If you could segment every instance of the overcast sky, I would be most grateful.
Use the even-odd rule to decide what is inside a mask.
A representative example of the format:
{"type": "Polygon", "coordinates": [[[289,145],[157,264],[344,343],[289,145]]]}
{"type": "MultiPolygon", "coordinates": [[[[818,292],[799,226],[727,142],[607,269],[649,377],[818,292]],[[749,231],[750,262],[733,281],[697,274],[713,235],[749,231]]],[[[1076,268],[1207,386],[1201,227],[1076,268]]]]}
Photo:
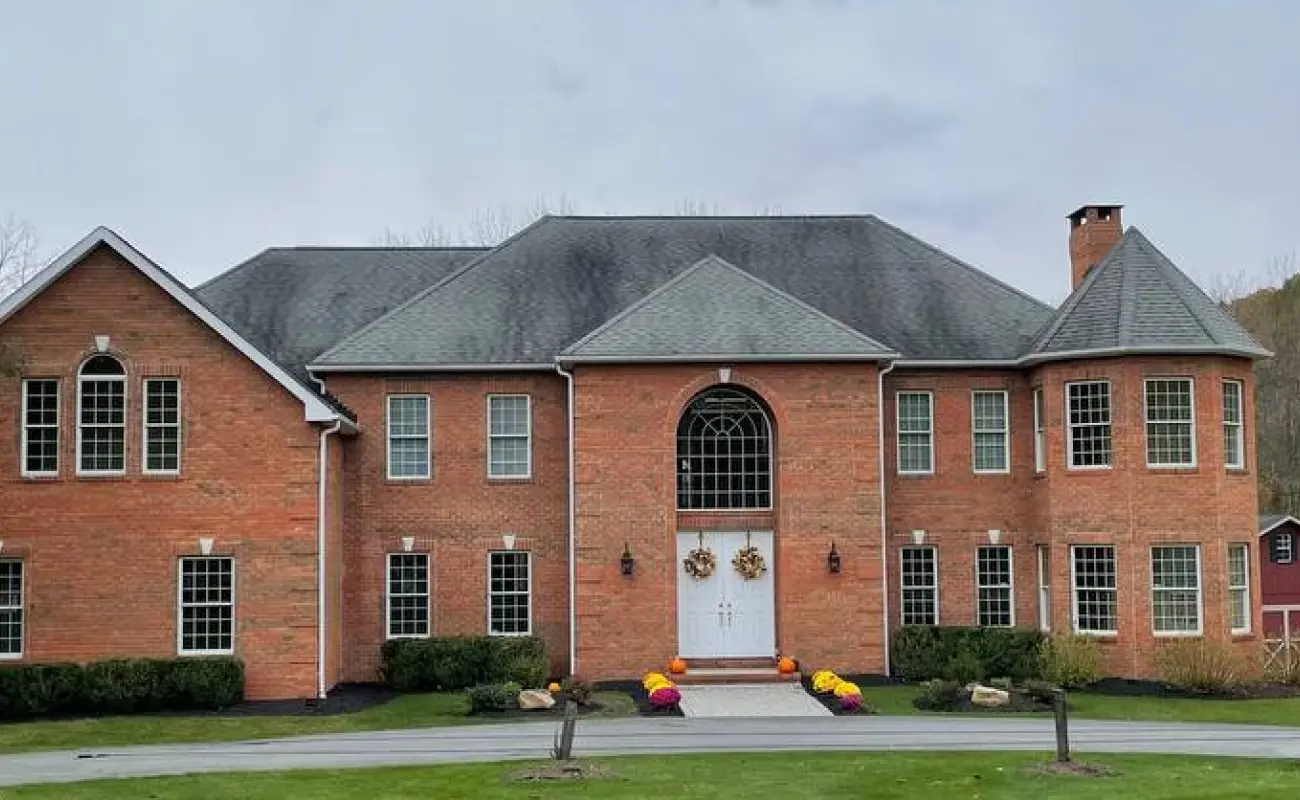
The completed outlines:
{"type": "Polygon", "coordinates": [[[415,230],[432,221],[452,233],[467,226],[475,211],[565,201],[580,213],[671,213],[689,199],[733,213],[874,213],[1044,299],[1060,300],[1068,282],[1065,214],[1086,201],[1123,202],[1125,223],[1139,226],[1202,285],[1216,272],[1251,270],[1300,246],[1300,2],[1185,0],[731,2],[703,0],[464,2],[241,2],[0,0],[0,209],[31,220],[50,251],[66,248],[97,224],[109,225],[192,285],[273,244],[372,244],[385,229],[415,230]]]}

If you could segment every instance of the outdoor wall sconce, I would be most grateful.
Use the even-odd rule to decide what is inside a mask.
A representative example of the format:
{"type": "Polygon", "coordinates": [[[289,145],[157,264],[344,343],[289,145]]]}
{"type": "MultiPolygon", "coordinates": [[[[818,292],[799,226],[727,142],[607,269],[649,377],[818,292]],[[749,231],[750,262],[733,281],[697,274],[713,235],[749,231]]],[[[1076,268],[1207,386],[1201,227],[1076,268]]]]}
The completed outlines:
{"type": "Polygon", "coordinates": [[[827,567],[829,572],[834,574],[841,572],[841,557],[837,550],[833,541],[830,550],[827,556],[827,567]]]}
{"type": "Polygon", "coordinates": [[[632,576],[634,569],[634,559],[627,544],[625,542],[625,548],[620,559],[621,572],[623,576],[632,576]]]}

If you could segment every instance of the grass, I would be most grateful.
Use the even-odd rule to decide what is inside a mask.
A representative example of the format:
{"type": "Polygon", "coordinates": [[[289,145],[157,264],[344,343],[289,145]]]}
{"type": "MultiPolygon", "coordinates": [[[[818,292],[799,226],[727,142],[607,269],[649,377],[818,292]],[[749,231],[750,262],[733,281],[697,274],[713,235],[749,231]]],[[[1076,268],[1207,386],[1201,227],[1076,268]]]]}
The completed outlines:
{"type": "MultiPolygon", "coordinates": [[[[144,715],[24,722],[0,724],[0,753],[46,750],[118,747],[130,745],[263,739],[315,734],[384,730],[502,722],[502,717],[469,717],[467,699],[463,693],[430,693],[398,696],[390,701],[361,711],[334,715],[258,716],[206,716],[144,715]]],[[[594,698],[606,707],[597,716],[622,716],[635,712],[633,701],[626,694],[597,692],[594,698]]]]}
{"type": "Polygon", "coordinates": [[[513,779],[526,765],[519,763],[385,769],[222,774],[24,787],[4,791],[6,800],[94,800],[123,797],[186,800],[234,796],[247,800],[279,800],[302,797],[323,800],[362,797],[373,800],[480,798],[486,800],[565,798],[673,798],[762,797],[903,799],[958,798],[1084,800],[1209,800],[1213,798],[1294,799],[1300,780],[1300,769],[1295,762],[1148,756],[1099,756],[1086,762],[1107,766],[1117,774],[1101,778],[1042,775],[1033,771],[1046,757],[1029,753],[789,753],[610,758],[596,762],[613,775],[601,780],[558,783],[520,782],[513,779]]]}
{"type": "MultiPolygon", "coordinates": [[[[1077,719],[1257,724],[1291,726],[1300,725],[1300,697],[1290,698],[1235,700],[1187,698],[1124,697],[1072,692],[1069,696],[1070,716],[1077,719]]],[[[917,686],[864,687],[864,701],[885,715],[911,715],[937,712],[920,712],[912,706],[912,700],[920,693],[917,686]]]]}

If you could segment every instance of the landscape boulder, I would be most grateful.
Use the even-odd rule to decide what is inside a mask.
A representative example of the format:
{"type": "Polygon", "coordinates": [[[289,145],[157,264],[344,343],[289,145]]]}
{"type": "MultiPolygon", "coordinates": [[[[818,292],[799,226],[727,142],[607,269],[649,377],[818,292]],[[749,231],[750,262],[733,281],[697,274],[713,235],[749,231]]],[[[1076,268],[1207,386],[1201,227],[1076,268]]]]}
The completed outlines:
{"type": "Polygon", "coordinates": [[[1008,692],[1003,690],[976,684],[971,689],[971,701],[972,705],[991,708],[1004,706],[1010,704],[1010,696],[1008,692]]]}
{"type": "Polygon", "coordinates": [[[525,710],[546,710],[552,708],[555,704],[555,700],[548,692],[539,690],[525,690],[520,692],[518,699],[520,709],[525,710]]]}

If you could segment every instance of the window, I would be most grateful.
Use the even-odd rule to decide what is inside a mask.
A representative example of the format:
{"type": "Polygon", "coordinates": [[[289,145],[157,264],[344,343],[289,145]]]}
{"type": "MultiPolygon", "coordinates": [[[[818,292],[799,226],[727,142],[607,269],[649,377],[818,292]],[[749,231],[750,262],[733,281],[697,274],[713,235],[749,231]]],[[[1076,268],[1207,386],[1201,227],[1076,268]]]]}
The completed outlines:
{"type": "Polygon", "coordinates": [[[1243,427],[1244,423],[1243,404],[1243,385],[1241,381],[1233,380],[1225,380],[1222,385],[1223,397],[1224,464],[1227,468],[1240,469],[1245,467],[1243,427]]]}
{"type": "Polygon", "coordinates": [[[526,395],[488,395],[489,431],[488,478],[528,478],[531,473],[531,451],[530,442],[531,430],[530,397],[526,395]]]}
{"type": "Polygon", "coordinates": [[[1249,578],[1249,546],[1245,544],[1231,544],[1228,548],[1228,574],[1230,609],[1230,623],[1232,633],[1237,634],[1249,633],[1252,629],[1249,578]]]}
{"type": "Polygon", "coordinates": [[[1012,555],[1010,546],[980,546],[977,550],[977,588],[978,596],[977,609],[978,625],[989,627],[1009,627],[1014,625],[1012,563],[1012,555]]]}
{"type": "Polygon", "coordinates": [[[1276,532],[1272,534],[1272,561],[1279,563],[1284,563],[1288,564],[1294,562],[1294,547],[1293,534],[1289,532],[1276,532]]]}
{"type": "Polygon", "coordinates": [[[1117,630],[1117,590],[1115,553],[1113,545],[1096,546],[1072,546],[1072,566],[1074,605],[1074,627],[1076,633],[1103,634],[1115,634],[1117,630]]]}
{"type": "Polygon", "coordinates": [[[1044,472],[1046,465],[1045,442],[1045,426],[1043,414],[1043,392],[1041,388],[1033,390],[1034,453],[1034,464],[1035,472],[1044,472]]]}
{"type": "Polygon", "coordinates": [[[769,509],[772,504],[772,471],[771,428],[767,414],[754,397],[733,389],[714,389],[706,391],[691,401],[680,419],[677,434],[677,499],[679,509],[769,509]]]}
{"type": "Polygon", "coordinates": [[[1147,461],[1148,467],[1186,467],[1195,466],[1195,443],[1194,439],[1192,379],[1162,379],[1146,379],[1145,384],[1146,439],[1147,461]]]}
{"type": "Polygon", "coordinates": [[[530,553],[525,551],[503,551],[489,553],[489,634],[494,635],[528,635],[531,631],[531,584],[530,553]]]}
{"type": "Polygon", "coordinates": [[[227,557],[183,557],[180,561],[178,652],[183,655],[232,654],[234,649],[234,559],[227,557]]]}
{"type": "Polygon", "coordinates": [[[922,547],[904,547],[901,551],[901,592],[903,625],[938,625],[937,570],[935,548],[926,546],[922,547]]]}
{"type": "Polygon", "coordinates": [[[22,657],[24,640],[24,585],[23,562],[15,559],[0,560],[0,659],[16,659],[22,657]]]}
{"type": "Polygon", "coordinates": [[[161,378],[144,380],[145,407],[144,412],[144,473],[178,473],[180,469],[180,380],[173,378],[161,378]]]}
{"type": "Polygon", "coordinates": [[[1112,455],[1110,385],[1108,381],[1091,381],[1067,384],[1068,422],[1068,465],[1072,468],[1105,468],[1110,466],[1112,455]]]}
{"type": "Polygon", "coordinates": [[[430,477],[430,449],[429,440],[430,428],[429,397],[425,395],[391,395],[387,397],[388,479],[426,479],[430,477]]]}
{"type": "Polygon", "coordinates": [[[1010,471],[1008,451],[1009,431],[1007,407],[1007,391],[974,391],[972,396],[973,440],[973,468],[975,472],[993,472],[998,473],[1010,471]]]}
{"type": "Polygon", "coordinates": [[[23,380],[22,474],[30,476],[49,476],[58,474],[59,464],[59,381],[48,379],[23,380]]]}
{"type": "Polygon", "coordinates": [[[88,474],[122,474],[125,470],[125,371],[117,359],[104,355],[98,355],[89,359],[81,368],[79,378],[78,472],[88,474]]]}
{"type": "Polygon", "coordinates": [[[387,635],[388,639],[428,637],[429,633],[430,596],[429,585],[429,554],[402,553],[388,555],[387,602],[387,635]]]}
{"type": "Polygon", "coordinates": [[[1156,634],[1199,634],[1201,630],[1201,604],[1199,547],[1194,545],[1154,546],[1151,551],[1152,578],[1153,630],[1156,634]]]}
{"type": "Polygon", "coordinates": [[[1039,628],[1043,631],[1050,631],[1051,625],[1050,557],[1050,548],[1046,545],[1036,545],[1038,584],[1038,604],[1039,628]]]}
{"type": "Polygon", "coordinates": [[[897,469],[900,474],[933,474],[933,395],[929,392],[898,392],[897,397],[897,469]]]}

